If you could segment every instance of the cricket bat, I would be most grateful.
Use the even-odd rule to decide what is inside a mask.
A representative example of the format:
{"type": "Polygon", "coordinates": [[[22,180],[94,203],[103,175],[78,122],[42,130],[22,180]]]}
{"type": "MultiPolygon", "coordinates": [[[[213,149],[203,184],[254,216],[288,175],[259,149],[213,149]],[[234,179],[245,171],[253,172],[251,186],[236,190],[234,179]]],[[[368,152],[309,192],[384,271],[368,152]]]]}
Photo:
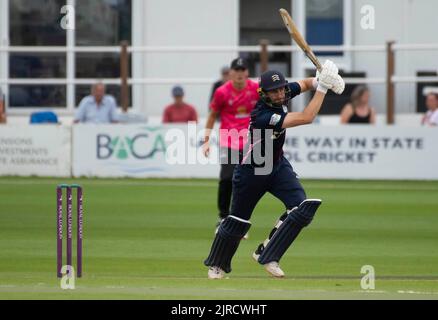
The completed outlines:
{"type": "Polygon", "coordinates": [[[309,59],[310,59],[317,69],[317,70],[321,72],[322,68],[321,64],[306,41],[298,30],[288,11],[282,8],[279,11],[284,23],[290,34],[292,38],[297,44],[304,52],[309,59]]]}

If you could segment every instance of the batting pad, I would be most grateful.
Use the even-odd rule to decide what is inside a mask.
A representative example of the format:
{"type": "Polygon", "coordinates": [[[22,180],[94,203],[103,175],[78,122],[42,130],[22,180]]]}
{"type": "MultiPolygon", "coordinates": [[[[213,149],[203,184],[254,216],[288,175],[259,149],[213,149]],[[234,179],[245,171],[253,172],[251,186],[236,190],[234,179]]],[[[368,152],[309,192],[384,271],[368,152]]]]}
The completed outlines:
{"type": "Polygon", "coordinates": [[[279,262],[281,258],[297,237],[303,228],[309,225],[312,221],[317,210],[323,201],[316,199],[310,199],[305,201],[298,207],[293,209],[289,212],[287,217],[284,221],[278,228],[267,243],[265,243],[265,247],[261,253],[258,262],[263,265],[272,262],[279,262]]]}
{"type": "Polygon", "coordinates": [[[231,272],[231,261],[238,247],[241,240],[250,228],[251,224],[250,222],[233,216],[227,216],[221,223],[211,248],[210,255],[203,263],[207,266],[212,266],[219,267],[227,273],[231,272]]]}

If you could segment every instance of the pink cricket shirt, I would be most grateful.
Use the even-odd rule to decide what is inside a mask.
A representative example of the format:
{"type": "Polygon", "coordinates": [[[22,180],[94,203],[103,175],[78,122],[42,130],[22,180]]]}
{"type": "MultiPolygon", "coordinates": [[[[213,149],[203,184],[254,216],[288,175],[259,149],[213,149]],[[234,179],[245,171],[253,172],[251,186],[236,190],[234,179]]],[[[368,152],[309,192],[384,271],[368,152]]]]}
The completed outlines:
{"type": "Polygon", "coordinates": [[[250,115],[256,104],[259,98],[257,90],[258,88],[258,84],[251,80],[247,80],[247,84],[245,88],[239,91],[233,87],[232,81],[229,81],[217,89],[211,102],[210,107],[213,111],[220,113],[221,124],[220,143],[220,147],[230,148],[236,150],[242,150],[247,140],[247,135],[250,119],[250,115]],[[232,134],[230,139],[226,131],[232,129],[238,130],[239,134],[232,134]]]}

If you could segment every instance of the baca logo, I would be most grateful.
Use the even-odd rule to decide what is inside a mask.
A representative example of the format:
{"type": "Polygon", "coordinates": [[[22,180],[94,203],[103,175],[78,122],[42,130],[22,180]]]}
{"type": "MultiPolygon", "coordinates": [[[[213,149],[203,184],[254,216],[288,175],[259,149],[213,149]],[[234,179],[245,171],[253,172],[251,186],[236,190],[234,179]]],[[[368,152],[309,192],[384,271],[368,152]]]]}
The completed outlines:
{"type": "Polygon", "coordinates": [[[123,136],[112,137],[107,134],[101,134],[97,135],[97,158],[100,160],[106,160],[115,157],[120,160],[125,160],[131,157],[142,160],[154,157],[158,153],[162,152],[164,155],[166,152],[166,145],[163,136],[159,134],[150,137],[147,133],[143,133],[131,137],[123,136]]]}

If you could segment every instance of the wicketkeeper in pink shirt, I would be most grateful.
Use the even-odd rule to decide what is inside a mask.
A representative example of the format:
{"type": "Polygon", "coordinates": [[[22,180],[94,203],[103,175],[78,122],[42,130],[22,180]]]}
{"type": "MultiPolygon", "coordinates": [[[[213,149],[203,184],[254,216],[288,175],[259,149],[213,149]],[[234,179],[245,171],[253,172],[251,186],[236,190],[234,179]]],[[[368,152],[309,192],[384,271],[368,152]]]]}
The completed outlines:
{"type": "Polygon", "coordinates": [[[247,61],[242,58],[237,58],[231,62],[230,80],[216,90],[210,106],[211,111],[206,124],[206,133],[204,143],[204,153],[207,158],[209,156],[210,148],[209,140],[211,131],[218,117],[220,118],[220,154],[221,166],[218,197],[218,202],[219,216],[220,220],[226,218],[229,214],[230,205],[232,193],[232,179],[235,166],[239,163],[242,157],[243,148],[246,143],[251,112],[258,100],[258,83],[248,79],[249,75],[247,61]]]}

